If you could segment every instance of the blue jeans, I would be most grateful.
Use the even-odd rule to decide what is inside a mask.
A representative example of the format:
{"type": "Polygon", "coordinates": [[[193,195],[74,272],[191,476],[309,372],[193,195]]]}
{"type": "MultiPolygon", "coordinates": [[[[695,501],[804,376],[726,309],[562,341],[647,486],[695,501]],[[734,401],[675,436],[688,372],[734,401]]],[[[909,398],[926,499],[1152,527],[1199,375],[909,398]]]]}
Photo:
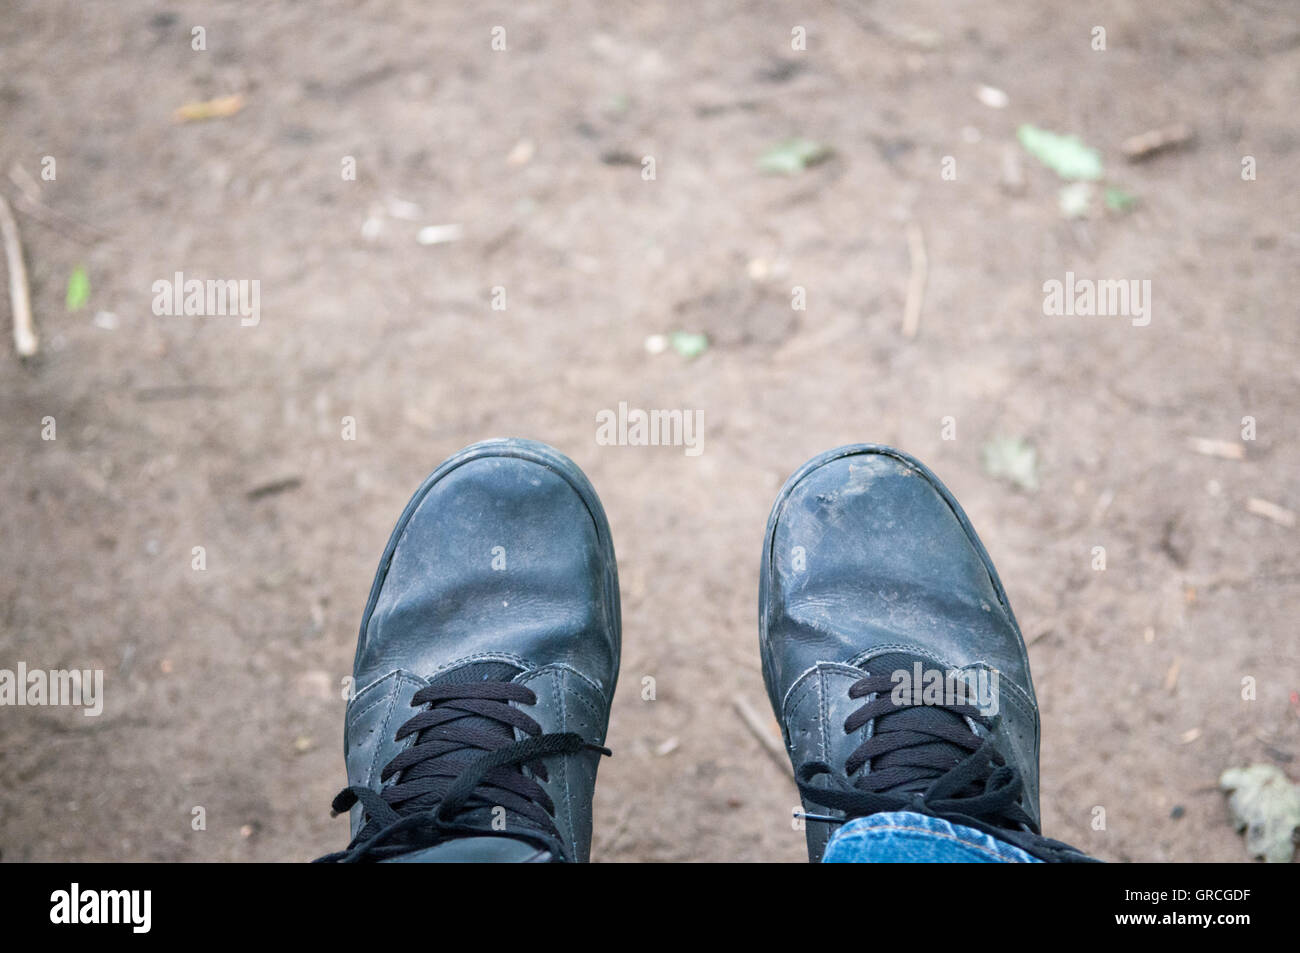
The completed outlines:
{"type": "Polygon", "coordinates": [[[844,824],[831,837],[823,857],[823,863],[887,863],[894,862],[917,863],[937,862],[982,863],[1039,863],[1043,862],[1019,848],[1000,841],[985,833],[930,816],[911,812],[886,812],[855,819],[844,824]]]}

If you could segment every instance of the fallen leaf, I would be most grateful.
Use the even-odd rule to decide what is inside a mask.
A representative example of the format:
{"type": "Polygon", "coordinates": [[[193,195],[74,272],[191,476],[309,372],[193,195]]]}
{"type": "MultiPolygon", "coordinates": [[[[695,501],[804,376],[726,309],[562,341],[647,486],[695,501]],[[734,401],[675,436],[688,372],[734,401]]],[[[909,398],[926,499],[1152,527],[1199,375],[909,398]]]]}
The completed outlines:
{"type": "Polygon", "coordinates": [[[1038,489],[1037,460],[1036,449],[1025,440],[1018,438],[1000,438],[992,439],[982,447],[982,458],[985,471],[995,478],[1004,479],[1027,491],[1033,492],[1038,489]]]}
{"type": "Polygon", "coordinates": [[[669,343],[677,352],[688,359],[697,357],[708,349],[709,341],[706,334],[678,331],[672,333],[669,337],[669,343]]]}
{"type": "Polygon", "coordinates": [[[66,307],[69,312],[73,312],[85,306],[88,301],[90,293],[90,285],[88,276],[84,268],[79,265],[74,270],[69,278],[66,291],[66,307]]]}
{"type": "Polygon", "coordinates": [[[793,175],[830,157],[833,151],[824,144],[801,138],[791,138],[780,143],[770,149],[759,158],[758,165],[761,171],[771,173],[793,175]]]}
{"type": "Polygon", "coordinates": [[[1099,152],[1085,145],[1077,136],[1059,134],[1028,124],[1019,126],[1017,134],[1022,147],[1065,180],[1097,180],[1103,176],[1103,167],[1099,152]]]}
{"type": "Polygon", "coordinates": [[[1271,764],[1257,763],[1245,767],[1228,769],[1220,776],[1220,788],[1231,792],[1228,804],[1238,831],[1245,830],[1247,849],[1251,857],[1261,857],[1268,862],[1285,863],[1291,861],[1294,851],[1293,833],[1300,825],[1300,787],[1290,781],[1280,769],[1271,764]]]}
{"type": "Polygon", "coordinates": [[[1130,211],[1137,203],[1136,197],[1119,187],[1108,186],[1104,195],[1106,207],[1113,212],[1122,213],[1130,211]]]}

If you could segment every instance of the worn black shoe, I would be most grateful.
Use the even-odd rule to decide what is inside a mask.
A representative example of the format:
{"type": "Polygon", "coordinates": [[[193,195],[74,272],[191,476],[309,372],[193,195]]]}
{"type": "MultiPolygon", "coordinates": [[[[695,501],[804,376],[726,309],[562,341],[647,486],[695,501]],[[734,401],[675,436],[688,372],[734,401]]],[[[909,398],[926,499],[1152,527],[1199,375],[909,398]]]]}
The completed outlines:
{"type": "Polygon", "coordinates": [[[1038,774],[1039,720],[1024,641],[992,563],[957,501],[926,467],[903,453],[882,446],[856,445],[829,451],[808,462],[787,481],[773,508],[767,528],[760,580],[760,648],[766,685],[794,767],[804,809],[810,860],[819,862],[835,824],[884,811],[915,811],[981,830],[1045,860],[1085,860],[1085,855],[1039,835],[1038,774]]]}
{"type": "Polygon", "coordinates": [[[614,553],[607,520],[592,486],[573,462],[546,445],[522,439],[489,440],[462,450],[439,466],[410,500],[386,547],[364,612],[354,666],[355,694],[347,706],[344,751],[350,785],[333,800],[334,812],[352,811],[352,843],[321,861],[510,862],[587,861],[590,850],[593,790],[620,659],[620,605],[614,553]]]}

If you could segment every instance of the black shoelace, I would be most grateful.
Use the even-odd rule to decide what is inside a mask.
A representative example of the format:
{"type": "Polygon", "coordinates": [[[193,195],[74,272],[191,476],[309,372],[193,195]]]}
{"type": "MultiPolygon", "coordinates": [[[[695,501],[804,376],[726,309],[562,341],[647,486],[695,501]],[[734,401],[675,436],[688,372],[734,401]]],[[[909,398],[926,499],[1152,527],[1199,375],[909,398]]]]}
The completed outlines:
{"type": "Polygon", "coordinates": [[[404,723],[395,736],[399,741],[415,733],[417,742],[394,757],[381,772],[380,781],[398,780],[378,791],[355,785],[342,790],[332,801],[335,816],[360,803],[365,812],[366,822],[346,850],[320,857],[318,862],[352,862],[384,859],[434,845],[453,837],[502,835],[532,842],[561,859],[564,852],[554,818],[555,804],[538,781],[549,780],[544,759],[593,750],[609,756],[610,750],[588,743],[577,733],[543,733],[540,724],[512,704],[535,705],[535,692],[510,680],[489,680],[431,684],[414,693],[411,706],[430,706],[404,723]],[[485,819],[496,809],[504,809],[508,829],[497,830],[485,819]],[[512,740],[515,728],[527,736],[518,741],[512,740]]]}
{"type": "Polygon", "coordinates": [[[854,699],[873,697],[849,716],[843,727],[849,735],[875,720],[872,736],[851,752],[841,776],[827,762],[805,762],[795,774],[799,791],[807,801],[844,813],[844,817],[807,815],[809,820],[837,823],[881,812],[908,811],[930,815],[981,831],[1016,846],[1041,860],[1061,862],[1093,860],[1065,844],[1043,837],[1019,803],[1024,783],[1018,771],[1006,762],[989,739],[976,735],[965,718],[992,732],[998,720],[967,704],[896,704],[891,695],[895,683],[889,675],[866,675],[851,686],[849,696],[854,699]],[[872,770],[853,781],[846,780],[870,762],[872,770]],[[813,785],[813,779],[827,774],[830,784],[813,785]]]}

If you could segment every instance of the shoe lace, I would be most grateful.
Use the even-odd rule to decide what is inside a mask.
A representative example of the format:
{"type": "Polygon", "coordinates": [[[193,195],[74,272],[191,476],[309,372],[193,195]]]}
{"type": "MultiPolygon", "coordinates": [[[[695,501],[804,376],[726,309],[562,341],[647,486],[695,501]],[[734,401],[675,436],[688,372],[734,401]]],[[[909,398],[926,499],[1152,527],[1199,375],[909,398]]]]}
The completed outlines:
{"type": "Polygon", "coordinates": [[[344,789],[331,802],[334,817],[360,803],[365,813],[365,822],[347,849],[319,858],[319,862],[349,862],[379,860],[434,845],[454,836],[507,836],[532,842],[561,855],[561,837],[554,821],[555,804],[540,783],[549,780],[544,759],[592,750],[608,756],[610,750],[587,742],[577,733],[544,733],[537,721],[510,703],[536,705],[536,695],[530,688],[503,679],[428,685],[414,694],[411,706],[429,706],[401,725],[395,736],[398,742],[414,734],[417,742],[399,753],[381,771],[380,782],[397,781],[377,791],[355,784],[344,789]],[[472,813],[501,808],[514,822],[505,831],[473,820],[472,813]],[[511,742],[516,728],[526,736],[511,742]]]}
{"type": "Polygon", "coordinates": [[[1017,803],[1023,784],[1018,772],[1006,762],[987,738],[981,739],[964,720],[968,718],[991,731],[996,723],[970,704],[897,703],[891,694],[895,685],[889,675],[865,675],[849,688],[850,699],[870,698],[847,718],[842,729],[849,735],[875,720],[874,732],[851,753],[845,763],[845,777],[850,778],[870,762],[884,762],[851,782],[840,776],[826,762],[806,762],[797,773],[801,792],[812,802],[844,812],[851,817],[892,810],[910,810],[923,803],[928,814],[994,817],[1017,824],[1031,822],[1017,803]],[[822,774],[831,776],[831,786],[812,786],[812,780],[822,774]],[[948,712],[952,717],[934,717],[936,712],[948,712]]]}
{"type": "Polygon", "coordinates": [[[1040,836],[1037,826],[1019,803],[1024,783],[1019,771],[1005,760],[987,736],[982,738],[971,727],[971,722],[993,733],[1001,716],[986,716],[974,705],[959,703],[941,704],[906,701],[896,702],[892,695],[895,683],[889,675],[867,675],[850,686],[849,697],[870,699],[848,716],[842,728],[849,735],[874,721],[872,734],[847,757],[842,775],[824,761],[807,762],[795,773],[798,789],[807,802],[841,812],[845,816],[803,815],[809,820],[837,823],[881,812],[910,811],[934,816],[990,834],[1046,861],[1091,860],[1066,844],[1040,836]],[[872,769],[852,781],[853,775],[870,762],[872,769]],[[826,783],[812,783],[823,775],[829,776],[826,783]]]}

